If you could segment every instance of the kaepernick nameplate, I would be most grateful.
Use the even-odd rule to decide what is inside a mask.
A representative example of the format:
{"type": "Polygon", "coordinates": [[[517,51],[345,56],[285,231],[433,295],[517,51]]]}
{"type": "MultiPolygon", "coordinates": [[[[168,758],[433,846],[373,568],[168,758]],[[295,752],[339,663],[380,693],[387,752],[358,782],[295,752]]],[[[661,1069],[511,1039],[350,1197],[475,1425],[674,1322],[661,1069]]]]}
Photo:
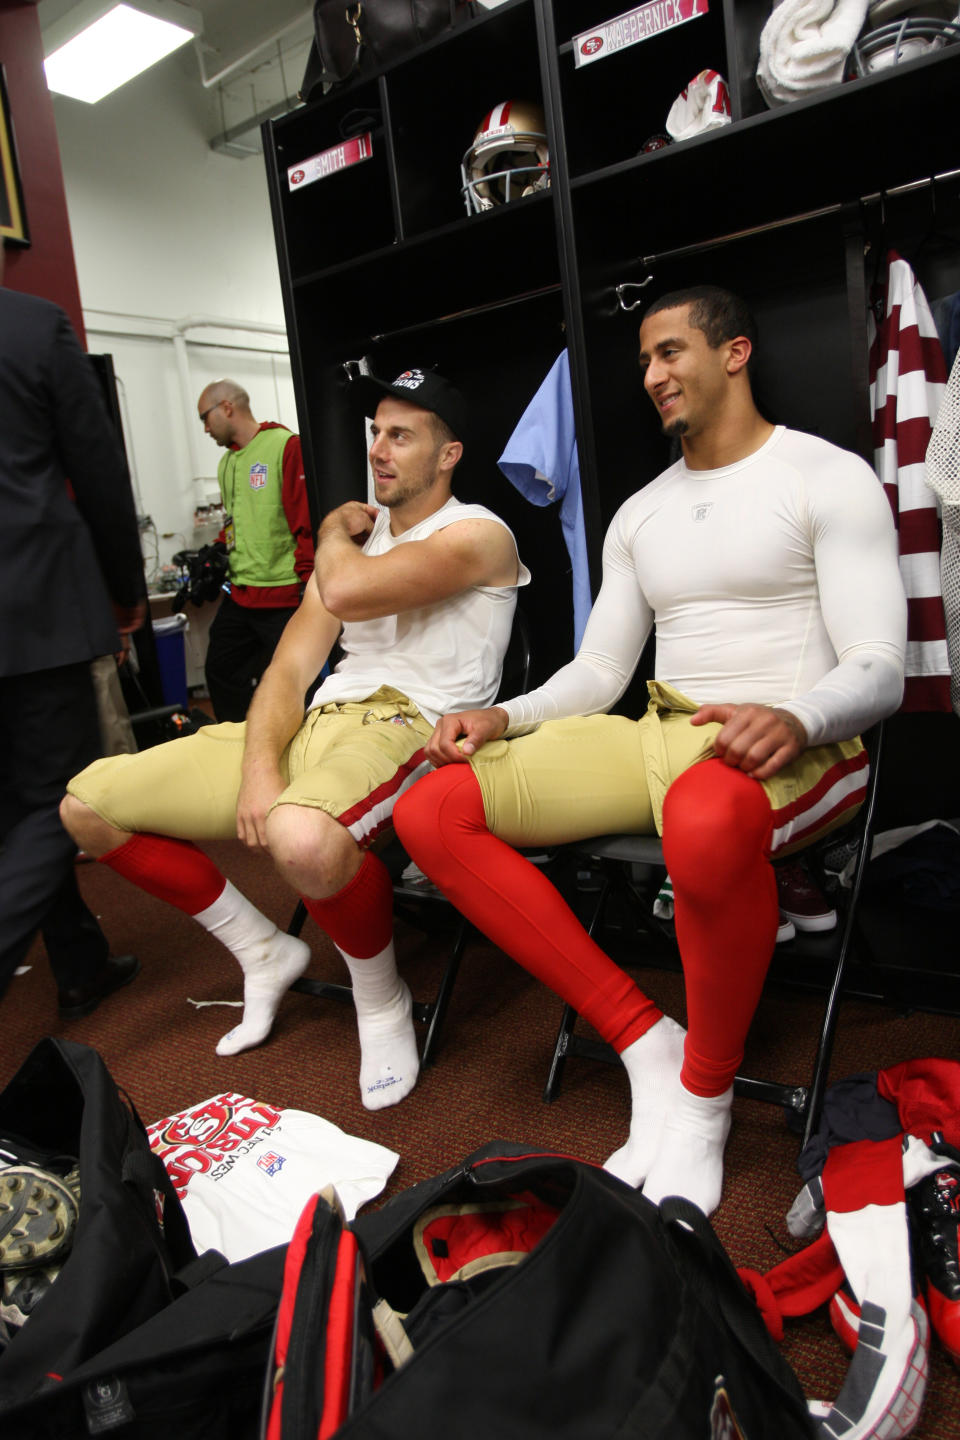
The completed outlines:
{"type": "Polygon", "coordinates": [[[365,135],[343,142],[288,168],[288,186],[292,192],[372,157],[372,133],[368,131],[365,135]]]}
{"type": "Polygon", "coordinates": [[[644,4],[575,37],[573,43],[576,67],[581,67],[648,39],[657,34],[708,13],[708,0],[650,0],[644,4]]]}

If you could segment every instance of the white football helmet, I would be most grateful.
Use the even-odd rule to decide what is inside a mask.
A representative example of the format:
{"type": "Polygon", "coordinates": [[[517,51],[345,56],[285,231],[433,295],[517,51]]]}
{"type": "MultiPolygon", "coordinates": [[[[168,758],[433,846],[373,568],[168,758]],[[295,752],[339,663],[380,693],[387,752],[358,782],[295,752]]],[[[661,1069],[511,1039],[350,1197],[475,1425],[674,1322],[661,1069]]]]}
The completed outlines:
{"type": "Polygon", "coordinates": [[[857,75],[861,77],[918,57],[960,39],[960,26],[956,0],[873,0],[869,7],[866,24],[853,48],[853,58],[857,75]]]}
{"type": "Polygon", "coordinates": [[[543,111],[539,105],[524,101],[506,101],[494,107],[481,122],[461,164],[462,189],[468,214],[475,214],[549,188],[549,156],[543,111]]]}

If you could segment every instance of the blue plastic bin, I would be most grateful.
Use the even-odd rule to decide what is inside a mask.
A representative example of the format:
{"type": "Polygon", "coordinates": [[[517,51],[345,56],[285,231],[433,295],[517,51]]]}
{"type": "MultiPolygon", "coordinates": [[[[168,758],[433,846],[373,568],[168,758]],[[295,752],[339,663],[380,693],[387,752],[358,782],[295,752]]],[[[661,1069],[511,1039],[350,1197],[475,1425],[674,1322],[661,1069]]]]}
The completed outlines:
{"type": "Polygon", "coordinates": [[[164,702],[169,705],[178,704],[186,708],[188,703],[184,636],[188,622],[185,614],[178,613],[152,621],[152,627],[155,639],[164,702]]]}

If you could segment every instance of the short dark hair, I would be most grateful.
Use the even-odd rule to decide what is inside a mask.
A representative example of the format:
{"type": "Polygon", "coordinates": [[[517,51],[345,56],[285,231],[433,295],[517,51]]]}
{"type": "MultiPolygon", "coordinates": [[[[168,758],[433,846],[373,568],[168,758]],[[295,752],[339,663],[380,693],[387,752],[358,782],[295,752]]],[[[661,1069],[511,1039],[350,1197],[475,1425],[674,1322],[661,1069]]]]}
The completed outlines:
{"type": "Polygon", "coordinates": [[[430,426],[437,443],[438,448],[447,443],[457,443],[458,439],[449,425],[434,411],[429,411],[430,426]]]}
{"type": "Polygon", "coordinates": [[[688,322],[693,327],[701,330],[711,348],[717,348],[726,341],[741,335],[749,339],[755,350],[757,343],[757,330],[755,321],[745,302],[734,293],[715,285],[698,285],[668,293],[653,302],[644,315],[644,319],[667,309],[689,306],[688,322]]]}

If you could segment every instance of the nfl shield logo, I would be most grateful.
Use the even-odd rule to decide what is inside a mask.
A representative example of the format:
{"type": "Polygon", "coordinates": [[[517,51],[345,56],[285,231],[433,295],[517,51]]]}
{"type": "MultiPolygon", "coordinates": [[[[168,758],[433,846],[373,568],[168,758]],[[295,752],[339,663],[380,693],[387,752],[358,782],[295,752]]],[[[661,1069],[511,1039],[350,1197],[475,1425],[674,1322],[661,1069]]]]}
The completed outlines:
{"type": "Polygon", "coordinates": [[[259,490],[266,486],[268,475],[268,466],[264,463],[254,463],[250,469],[249,476],[250,488],[254,490],[259,490]]]}
{"type": "Polygon", "coordinates": [[[268,1175],[273,1176],[279,1172],[285,1162],[286,1157],[281,1155],[276,1152],[269,1151],[257,1158],[257,1163],[258,1167],[266,1171],[268,1175]]]}

